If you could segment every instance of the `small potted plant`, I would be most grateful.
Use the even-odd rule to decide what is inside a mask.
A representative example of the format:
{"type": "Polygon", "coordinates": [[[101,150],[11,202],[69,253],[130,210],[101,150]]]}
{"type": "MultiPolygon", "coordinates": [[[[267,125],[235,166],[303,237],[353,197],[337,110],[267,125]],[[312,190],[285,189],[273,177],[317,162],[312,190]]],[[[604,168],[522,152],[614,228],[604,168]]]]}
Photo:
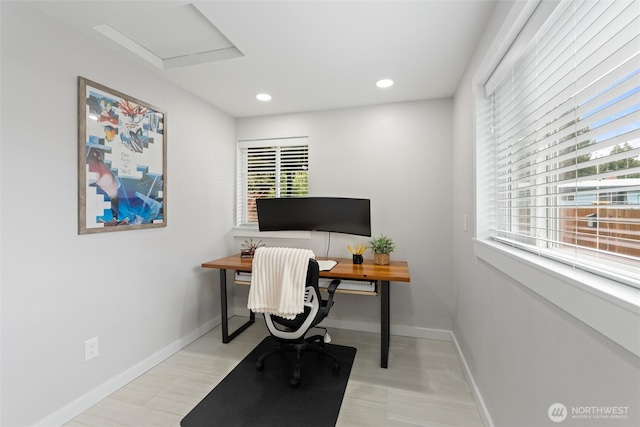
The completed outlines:
{"type": "Polygon", "coordinates": [[[241,258],[253,258],[255,250],[260,247],[265,245],[262,242],[262,240],[256,243],[250,238],[249,240],[245,240],[242,245],[241,248],[241,258]]]}
{"type": "Polygon", "coordinates": [[[389,254],[395,249],[395,245],[393,241],[390,237],[384,235],[380,235],[380,237],[375,238],[371,240],[369,245],[371,249],[374,254],[374,264],[379,265],[387,265],[390,263],[389,258],[389,254]]]}

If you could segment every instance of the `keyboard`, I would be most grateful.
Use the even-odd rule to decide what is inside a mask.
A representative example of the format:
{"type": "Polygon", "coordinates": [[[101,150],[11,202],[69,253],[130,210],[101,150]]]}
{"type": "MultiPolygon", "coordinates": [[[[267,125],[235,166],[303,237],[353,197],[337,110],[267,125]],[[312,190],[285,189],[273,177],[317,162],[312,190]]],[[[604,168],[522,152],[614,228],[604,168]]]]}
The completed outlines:
{"type": "MultiPolygon", "coordinates": [[[[337,289],[342,290],[353,290],[360,291],[375,292],[376,288],[376,281],[358,280],[344,279],[340,279],[340,284],[337,289]]],[[[326,288],[329,286],[333,279],[329,278],[322,278],[322,276],[319,280],[319,288],[326,288]]]]}
{"type": "Polygon", "coordinates": [[[235,281],[238,282],[242,282],[242,283],[246,282],[250,283],[251,281],[251,272],[239,271],[235,271],[235,281]]]}
{"type": "MultiPolygon", "coordinates": [[[[376,292],[376,281],[360,280],[340,279],[340,284],[337,289],[346,290],[350,290],[370,292],[376,292]]],[[[236,282],[247,283],[251,283],[251,272],[235,271],[235,278],[236,282]]],[[[333,279],[320,277],[319,280],[319,288],[327,288],[333,279]]]]}

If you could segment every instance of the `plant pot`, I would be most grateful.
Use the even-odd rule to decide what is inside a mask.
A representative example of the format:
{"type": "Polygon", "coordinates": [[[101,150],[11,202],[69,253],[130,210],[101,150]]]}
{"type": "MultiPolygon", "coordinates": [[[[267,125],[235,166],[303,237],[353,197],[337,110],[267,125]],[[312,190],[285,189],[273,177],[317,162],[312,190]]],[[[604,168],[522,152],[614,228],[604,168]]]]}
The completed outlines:
{"type": "Polygon", "coordinates": [[[374,253],[374,264],[377,265],[389,265],[390,263],[390,258],[389,254],[382,254],[374,253]]]}

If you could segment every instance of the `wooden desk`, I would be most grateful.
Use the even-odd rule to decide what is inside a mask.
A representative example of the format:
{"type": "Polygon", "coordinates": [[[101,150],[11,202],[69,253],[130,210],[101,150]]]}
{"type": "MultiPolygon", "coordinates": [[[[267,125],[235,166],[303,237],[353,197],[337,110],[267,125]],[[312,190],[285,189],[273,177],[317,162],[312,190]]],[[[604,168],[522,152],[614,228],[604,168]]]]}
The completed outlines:
{"type": "MultiPolygon", "coordinates": [[[[391,264],[386,266],[374,265],[372,260],[365,260],[363,264],[353,264],[350,258],[331,258],[339,263],[329,271],[320,271],[320,277],[340,279],[373,280],[377,281],[377,288],[381,301],[381,368],[387,368],[388,360],[390,333],[390,282],[410,282],[409,268],[406,261],[391,261],[391,264]]],[[[220,269],[221,312],[222,322],[222,339],[224,343],[228,343],[255,322],[255,313],[250,312],[250,320],[232,333],[228,333],[227,290],[227,270],[251,272],[252,266],[252,259],[243,259],[238,255],[235,255],[203,263],[201,267],[220,269]]],[[[325,259],[318,256],[319,260],[325,259]]]]}

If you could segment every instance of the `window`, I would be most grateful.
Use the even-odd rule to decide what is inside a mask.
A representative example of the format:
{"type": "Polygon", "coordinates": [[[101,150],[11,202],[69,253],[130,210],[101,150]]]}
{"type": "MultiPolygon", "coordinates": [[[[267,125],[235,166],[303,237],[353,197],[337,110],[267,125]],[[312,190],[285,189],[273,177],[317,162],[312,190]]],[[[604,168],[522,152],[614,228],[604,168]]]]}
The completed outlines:
{"type": "Polygon", "coordinates": [[[482,204],[478,210],[484,223],[479,225],[479,237],[490,239],[640,288],[640,118],[640,10],[638,3],[624,0],[603,2],[566,0],[550,10],[549,2],[541,2],[523,30],[485,85],[485,96],[479,97],[477,109],[478,139],[478,197],[482,204]]]}
{"type": "Polygon", "coordinates": [[[300,197],[308,195],[308,138],[304,137],[296,138],[238,141],[238,160],[237,225],[257,225],[256,199],[272,197],[300,197]]]}

